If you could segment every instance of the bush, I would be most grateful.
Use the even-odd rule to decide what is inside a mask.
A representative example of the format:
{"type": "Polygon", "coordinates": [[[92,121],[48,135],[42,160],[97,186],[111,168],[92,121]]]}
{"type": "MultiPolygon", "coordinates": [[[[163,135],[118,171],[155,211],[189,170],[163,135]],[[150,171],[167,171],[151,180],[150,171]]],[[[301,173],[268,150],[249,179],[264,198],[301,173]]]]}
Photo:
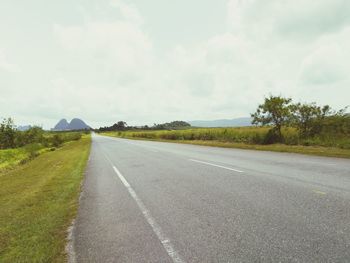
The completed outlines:
{"type": "Polygon", "coordinates": [[[61,136],[58,134],[54,134],[51,139],[51,143],[53,147],[58,147],[63,144],[63,140],[61,136]]]}
{"type": "Polygon", "coordinates": [[[73,133],[68,133],[64,134],[63,139],[65,142],[72,141],[76,141],[81,139],[82,135],[81,133],[75,132],[71,132],[73,133]]]}
{"type": "Polygon", "coordinates": [[[44,131],[41,127],[35,126],[23,132],[23,139],[25,144],[36,143],[42,143],[44,140],[44,135],[43,137],[44,131]]]}
{"type": "Polygon", "coordinates": [[[3,119],[2,123],[0,125],[0,149],[13,148],[15,148],[16,147],[15,142],[16,135],[16,131],[13,120],[10,118],[6,119],[3,119]]]}
{"type": "Polygon", "coordinates": [[[275,128],[271,128],[265,136],[263,142],[263,144],[271,144],[284,141],[283,140],[283,136],[282,138],[281,136],[275,128]]]}
{"type": "Polygon", "coordinates": [[[25,146],[25,150],[28,152],[29,158],[30,159],[32,159],[38,156],[39,154],[39,150],[42,148],[40,144],[36,143],[32,143],[34,144],[29,144],[25,146]]]}

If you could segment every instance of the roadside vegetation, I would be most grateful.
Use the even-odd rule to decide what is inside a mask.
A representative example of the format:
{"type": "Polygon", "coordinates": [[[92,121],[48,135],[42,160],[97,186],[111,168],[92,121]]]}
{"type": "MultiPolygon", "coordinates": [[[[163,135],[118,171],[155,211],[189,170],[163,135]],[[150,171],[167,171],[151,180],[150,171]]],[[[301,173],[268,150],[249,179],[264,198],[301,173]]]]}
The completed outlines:
{"type": "Polygon", "coordinates": [[[97,132],[116,131],[120,131],[141,130],[145,131],[146,130],[182,130],[187,128],[191,128],[191,126],[189,123],[182,121],[173,121],[168,123],[158,124],[155,123],[153,126],[144,125],[139,127],[135,126],[128,126],[126,122],[124,121],[119,121],[111,126],[100,127],[100,128],[96,130],[97,132]]]}
{"type": "Polygon", "coordinates": [[[284,98],[280,96],[268,96],[252,115],[254,126],[248,127],[226,128],[200,128],[190,127],[171,129],[153,130],[138,129],[125,127],[121,129],[107,132],[102,130],[101,134],[112,136],[135,139],[159,140],[213,146],[275,151],[303,153],[329,156],[346,157],[350,158],[350,115],[343,109],[338,111],[332,110],[329,105],[319,106],[314,103],[293,103],[290,98],[284,98]]]}
{"type": "Polygon", "coordinates": [[[41,127],[37,126],[32,127],[25,131],[21,131],[17,130],[11,117],[6,119],[3,119],[0,125],[0,171],[14,167],[19,164],[22,164],[33,159],[42,153],[55,150],[67,142],[80,140],[82,136],[83,132],[54,132],[44,131],[41,127]]]}
{"type": "MultiPolygon", "coordinates": [[[[10,169],[0,171],[0,205],[1,209],[0,218],[0,262],[67,262],[65,250],[67,230],[76,214],[81,182],[89,154],[91,140],[89,135],[84,135],[79,139],[72,139],[77,135],[69,134],[44,134],[38,137],[44,142],[31,142],[26,145],[39,144],[49,147],[62,146],[53,151],[49,151],[28,162],[10,169]]],[[[2,150],[0,152],[6,151],[6,160],[17,160],[28,154],[27,150],[22,147],[2,150]]]]}

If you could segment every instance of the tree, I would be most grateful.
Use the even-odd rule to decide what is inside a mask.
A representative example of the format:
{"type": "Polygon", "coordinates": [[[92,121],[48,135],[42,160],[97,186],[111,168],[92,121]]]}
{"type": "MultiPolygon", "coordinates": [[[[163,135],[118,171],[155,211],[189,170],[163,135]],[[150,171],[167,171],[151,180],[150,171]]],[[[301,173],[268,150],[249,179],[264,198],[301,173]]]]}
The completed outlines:
{"type": "Polygon", "coordinates": [[[192,126],[188,123],[184,121],[173,121],[169,123],[164,123],[165,127],[168,129],[173,129],[180,128],[188,127],[192,126]]]}
{"type": "Polygon", "coordinates": [[[44,130],[39,126],[34,126],[32,127],[26,131],[24,131],[25,144],[34,143],[34,142],[39,143],[43,141],[44,134],[44,130]]]}
{"type": "Polygon", "coordinates": [[[0,148],[3,149],[16,147],[15,146],[16,129],[14,125],[13,119],[9,118],[5,119],[4,118],[2,122],[0,125],[0,148]]]}
{"type": "Polygon", "coordinates": [[[273,127],[271,131],[274,136],[277,136],[276,140],[280,141],[283,139],[282,132],[281,133],[282,126],[289,124],[291,117],[291,104],[290,104],[292,100],[290,98],[286,98],[279,96],[273,96],[271,95],[265,99],[264,103],[259,105],[255,113],[251,114],[252,119],[252,124],[259,125],[257,124],[266,125],[272,125],[273,127]]]}
{"type": "Polygon", "coordinates": [[[127,128],[127,123],[123,121],[119,121],[114,125],[116,130],[125,130],[126,126],[127,128]]]}
{"type": "Polygon", "coordinates": [[[331,109],[331,106],[326,105],[321,108],[320,106],[320,113],[318,117],[314,122],[311,130],[310,135],[319,135],[323,133],[336,135],[337,134],[349,134],[350,128],[350,116],[346,113],[347,107],[337,111],[331,109]]]}
{"type": "Polygon", "coordinates": [[[316,124],[323,118],[327,115],[331,108],[327,105],[321,108],[314,103],[307,104],[307,103],[303,104],[299,103],[292,105],[293,119],[293,123],[296,127],[298,130],[301,137],[307,137],[314,134],[315,132],[316,124]]]}

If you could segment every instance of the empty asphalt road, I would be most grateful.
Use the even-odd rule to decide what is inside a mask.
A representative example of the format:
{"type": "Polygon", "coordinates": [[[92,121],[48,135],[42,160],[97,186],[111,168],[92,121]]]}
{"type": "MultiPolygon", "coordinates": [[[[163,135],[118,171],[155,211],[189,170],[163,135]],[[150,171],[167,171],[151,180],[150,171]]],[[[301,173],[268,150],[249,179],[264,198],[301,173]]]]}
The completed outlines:
{"type": "Polygon", "coordinates": [[[346,159],[328,158],[291,154],[220,148],[178,144],[120,139],[93,135],[92,149],[87,169],[77,218],[73,232],[73,258],[78,262],[350,262],[350,161],[346,159]]]}

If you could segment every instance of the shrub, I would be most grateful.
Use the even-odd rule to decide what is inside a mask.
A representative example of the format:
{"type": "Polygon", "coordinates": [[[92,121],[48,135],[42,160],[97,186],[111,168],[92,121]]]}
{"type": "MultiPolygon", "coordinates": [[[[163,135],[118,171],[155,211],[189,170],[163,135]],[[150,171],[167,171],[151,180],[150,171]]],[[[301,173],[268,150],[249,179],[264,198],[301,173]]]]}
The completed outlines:
{"type": "Polygon", "coordinates": [[[40,144],[36,143],[32,143],[34,144],[29,144],[25,146],[25,150],[29,153],[28,154],[29,159],[32,159],[38,156],[39,154],[39,150],[42,148],[40,144]]]}
{"type": "Polygon", "coordinates": [[[2,123],[0,125],[0,149],[12,148],[16,147],[15,143],[16,131],[13,120],[10,118],[6,119],[3,119],[2,123]]]}
{"type": "Polygon", "coordinates": [[[62,137],[58,134],[54,134],[51,139],[51,142],[52,146],[56,147],[60,147],[58,146],[62,145],[63,141],[62,137]]]}

